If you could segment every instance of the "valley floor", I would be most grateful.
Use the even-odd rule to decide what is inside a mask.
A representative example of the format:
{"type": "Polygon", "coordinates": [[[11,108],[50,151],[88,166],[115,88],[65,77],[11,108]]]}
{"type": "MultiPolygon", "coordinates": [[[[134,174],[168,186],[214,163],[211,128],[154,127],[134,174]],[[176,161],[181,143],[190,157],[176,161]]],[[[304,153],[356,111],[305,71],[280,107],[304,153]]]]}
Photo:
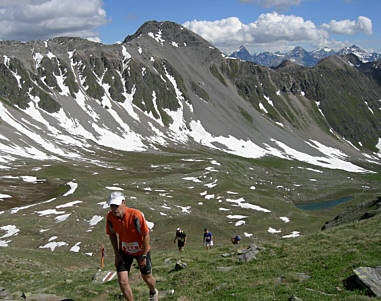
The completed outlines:
{"type": "MultiPolygon", "coordinates": [[[[105,246],[105,270],[114,270],[111,246],[105,233],[104,218],[108,211],[106,201],[111,191],[122,190],[128,198],[128,206],[137,208],[143,212],[150,226],[154,274],[158,279],[158,286],[164,300],[287,300],[293,295],[305,300],[368,300],[363,291],[347,291],[341,282],[351,275],[355,267],[381,265],[380,215],[368,220],[320,231],[325,222],[332,219],[348,206],[353,206],[367,200],[374,200],[381,194],[379,173],[363,174],[314,167],[300,162],[268,158],[259,160],[246,159],[219,153],[175,153],[155,154],[141,153],[114,153],[111,158],[103,154],[89,162],[44,163],[22,162],[10,170],[0,170],[0,287],[12,293],[50,293],[78,300],[118,300],[119,290],[116,280],[103,284],[93,284],[92,279],[100,264],[101,244],[105,246]],[[246,264],[238,264],[234,256],[222,257],[221,254],[235,252],[229,238],[237,234],[243,238],[238,248],[246,248],[251,242],[263,248],[253,261],[246,264]],[[294,205],[341,199],[349,196],[348,200],[329,209],[312,211],[299,209],[294,205]],[[185,252],[179,253],[173,241],[175,229],[179,226],[185,230],[189,238],[185,252]],[[215,237],[215,248],[207,252],[201,245],[203,227],[210,229],[215,237]],[[182,271],[172,271],[179,258],[188,264],[182,271]],[[174,294],[163,296],[164,292],[174,290],[174,294]]],[[[137,300],[145,299],[148,292],[135,269],[130,277],[137,300]]]]}

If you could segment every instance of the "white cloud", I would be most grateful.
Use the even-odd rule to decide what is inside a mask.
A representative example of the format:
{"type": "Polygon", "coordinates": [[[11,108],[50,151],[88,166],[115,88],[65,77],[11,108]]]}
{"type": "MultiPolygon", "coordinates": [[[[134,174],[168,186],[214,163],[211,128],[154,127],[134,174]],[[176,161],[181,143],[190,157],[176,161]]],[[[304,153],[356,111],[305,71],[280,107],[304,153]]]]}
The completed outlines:
{"type": "Polygon", "coordinates": [[[306,43],[323,44],[328,39],[329,35],[326,30],[316,27],[313,22],[297,16],[280,14],[276,12],[261,14],[255,22],[248,24],[244,24],[236,17],[232,17],[214,21],[200,21],[196,20],[185,22],[184,26],[197,33],[207,40],[223,50],[237,49],[240,45],[244,44],[250,46],[255,46],[284,43],[290,43],[299,44],[306,43]]]}
{"type": "Polygon", "coordinates": [[[103,2],[100,0],[83,0],[79,1],[75,0],[12,0],[10,1],[4,0],[0,2],[0,39],[7,40],[25,40],[46,39],[58,36],[77,36],[86,38],[97,39],[98,35],[94,29],[106,23],[106,11],[102,8],[103,2]]]}
{"type": "Polygon", "coordinates": [[[339,21],[333,20],[328,23],[330,24],[323,24],[322,27],[336,34],[352,35],[360,33],[364,33],[368,35],[372,35],[372,23],[371,19],[368,18],[363,16],[359,16],[357,20],[357,22],[353,20],[343,20],[339,21]]]}
{"type": "Polygon", "coordinates": [[[279,10],[284,10],[288,8],[290,6],[298,5],[305,0],[240,0],[240,2],[245,3],[252,3],[268,8],[274,7],[279,10]]]}

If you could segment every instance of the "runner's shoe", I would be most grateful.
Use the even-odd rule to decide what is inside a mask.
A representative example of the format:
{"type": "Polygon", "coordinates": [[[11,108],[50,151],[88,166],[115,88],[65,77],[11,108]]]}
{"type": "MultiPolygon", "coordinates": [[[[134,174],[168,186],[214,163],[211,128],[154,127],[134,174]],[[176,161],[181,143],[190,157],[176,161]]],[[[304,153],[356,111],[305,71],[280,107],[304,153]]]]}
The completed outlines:
{"type": "Polygon", "coordinates": [[[152,294],[150,293],[149,301],[158,301],[158,295],[159,293],[157,289],[155,287],[155,292],[152,294]]]}

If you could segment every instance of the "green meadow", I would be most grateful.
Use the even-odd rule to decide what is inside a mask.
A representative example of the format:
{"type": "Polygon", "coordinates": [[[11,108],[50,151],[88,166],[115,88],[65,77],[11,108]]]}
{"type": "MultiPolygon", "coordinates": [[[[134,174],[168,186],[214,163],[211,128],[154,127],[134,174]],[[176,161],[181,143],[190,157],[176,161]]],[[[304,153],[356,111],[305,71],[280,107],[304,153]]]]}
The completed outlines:
{"type": "MultiPolygon", "coordinates": [[[[105,246],[105,270],[114,271],[111,246],[105,233],[104,219],[92,224],[92,218],[105,216],[108,210],[104,203],[113,189],[122,189],[127,198],[127,205],[141,210],[148,221],[153,223],[151,239],[153,270],[163,300],[286,300],[294,295],[304,300],[371,300],[364,291],[351,291],[344,288],[342,281],[353,274],[352,270],[357,267],[380,265],[381,253],[380,215],[370,219],[321,231],[323,224],[340,213],[348,206],[375,199],[381,194],[381,178],[376,166],[363,166],[375,173],[364,174],[328,169],[293,161],[269,158],[258,160],[211,152],[172,152],[154,153],[97,153],[91,160],[70,162],[18,162],[12,170],[0,170],[0,191],[13,197],[0,202],[0,227],[15,225],[19,231],[16,235],[0,238],[8,244],[0,249],[0,287],[12,292],[39,293],[50,293],[78,300],[118,300],[120,295],[117,281],[100,284],[92,284],[92,278],[100,265],[100,247],[105,246]],[[263,248],[254,260],[246,264],[236,263],[236,256],[224,257],[220,255],[246,248],[251,242],[263,248]],[[307,211],[296,208],[295,204],[311,203],[337,199],[345,197],[354,198],[328,210],[307,211]],[[189,235],[185,252],[179,253],[173,241],[175,230],[179,225],[189,235]],[[215,247],[207,252],[202,246],[202,230],[206,227],[215,235],[215,247]],[[240,245],[234,248],[229,238],[238,233],[243,238],[240,245]],[[180,271],[172,271],[179,259],[187,263],[187,267],[180,271]],[[34,176],[41,181],[27,184],[20,176],[34,176]],[[50,249],[44,248],[50,242],[63,242],[67,244],[50,249]],[[282,238],[296,231],[301,235],[295,238],[282,238]],[[72,193],[64,196],[71,188],[68,183],[78,184],[72,193]],[[61,212],[42,215],[43,210],[55,210],[61,212]],[[246,204],[255,205],[270,212],[253,209],[246,204]],[[69,251],[79,242],[79,252],[69,251]],[[269,227],[281,231],[275,234],[269,233],[269,227]],[[71,214],[61,222],[57,216],[71,214]],[[166,290],[174,290],[174,294],[165,295],[166,290]],[[301,279],[300,274],[308,275],[309,279],[301,279]],[[287,217],[290,221],[286,223],[279,217],[287,217]],[[221,267],[230,268],[228,272],[221,271],[221,267]],[[245,222],[238,226],[237,221],[245,222]]],[[[144,300],[148,293],[137,269],[132,270],[130,277],[136,300],[144,300]]],[[[0,237],[7,233],[0,230],[0,237]]]]}

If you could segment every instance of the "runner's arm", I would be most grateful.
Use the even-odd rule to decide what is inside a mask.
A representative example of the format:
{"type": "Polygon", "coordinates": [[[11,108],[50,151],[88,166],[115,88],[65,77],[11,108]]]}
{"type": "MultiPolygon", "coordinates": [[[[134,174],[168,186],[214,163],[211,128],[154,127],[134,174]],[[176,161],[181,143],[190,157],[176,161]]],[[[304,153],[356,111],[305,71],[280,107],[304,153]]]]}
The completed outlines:
{"type": "Polygon", "coordinates": [[[114,252],[114,253],[116,256],[119,255],[119,249],[118,242],[118,238],[116,233],[111,222],[107,219],[106,228],[107,226],[106,231],[109,236],[110,241],[112,245],[114,252]]]}
{"type": "Polygon", "coordinates": [[[150,239],[149,232],[147,232],[143,234],[142,250],[142,254],[145,255],[147,254],[150,249],[150,239]]]}
{"type": "Polygon", "coordinates": [[[115,255],[119,255],[118,240],[116,233],[111,233],[109,236],[114,252],[115,255]]]}

